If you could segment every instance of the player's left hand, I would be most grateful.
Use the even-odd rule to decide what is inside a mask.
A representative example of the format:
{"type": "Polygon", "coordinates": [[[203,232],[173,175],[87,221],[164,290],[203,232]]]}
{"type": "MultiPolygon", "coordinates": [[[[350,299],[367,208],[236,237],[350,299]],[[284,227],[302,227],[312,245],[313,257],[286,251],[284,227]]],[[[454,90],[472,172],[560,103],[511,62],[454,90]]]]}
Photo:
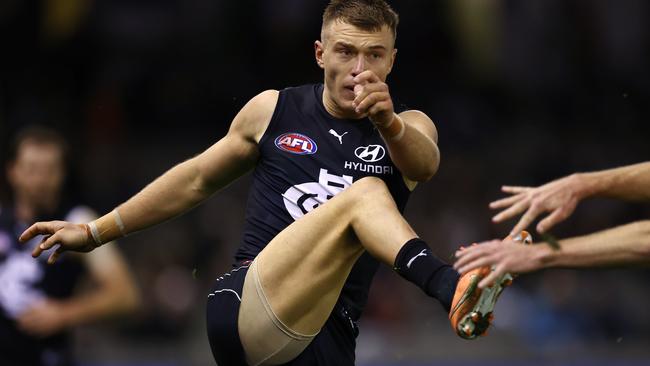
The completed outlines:
{"type": "Polygon", "coordinates": [[[493,267],[493,271],[479,283],[479,287],[483,288],[491,284],[498,278],[506,273],[515,274],[519,274],[534,271],[542,268],[542,261],[539,256],[540,252],[546,246],[538,245],[523,245],[512,240],[494,240],[482,243],[458,250],[455,254],[457,260],[454,264],[454,267],[459,273],[464,274],[476,268],[487,266],[493,267]]]}
{"type": "Polygon", "coordinates": [[[370,70],[365,70],[354,78],[355,85],[354,89],[355,97],[353,103],[356,113],[364,117],[368,116],[373,123],[379,127],[384,127],[391,123],[394,117],[394,108],[392,100],[390,96],[388,85],[379,79],[375,73],[370,70]]]}
{"type": "Polygon", "coordinates": [[[17,322],[19,328],[26,333],[38,337],[46,337],[63,330],[67,325],[65,314],[63,310],[64,305],[58,301],[47,299],[37,303],[24,312],[18,317],[17,322]]]}

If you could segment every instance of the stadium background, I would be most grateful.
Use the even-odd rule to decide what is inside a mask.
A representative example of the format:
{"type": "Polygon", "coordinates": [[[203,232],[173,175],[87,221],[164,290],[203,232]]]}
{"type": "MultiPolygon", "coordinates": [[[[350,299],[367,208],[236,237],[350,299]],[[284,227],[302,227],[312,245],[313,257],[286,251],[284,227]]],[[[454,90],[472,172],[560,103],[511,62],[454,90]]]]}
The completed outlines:
{"type": "MultiPolygon", "coordinates": [[[[449,257],[459,245],[504,235],[512,223],[492,226],[487,203],[500,196],[500,184],[536,185],[575,171],[597,170],[647,160],[650,156],[650,2],[643,0],[407,0],[391,2],[401,17],[397,43],[398,59],[389,80],[393,96],[410,107],[425,111],[437,123],[443,160],[436,178],[416,190],[407,209],[407,218],[442,257],[449,257]]],[[[58,128],[72,141],[74,156],[68,194],[104,212],[124,200],[168,168],[208,147],[225,133],[231,119],[247,100],[262,90],[321,81],[321,73],[313,59],[313,41],[319,37],[320,16],[326,1],[303,0],[241,1],[196,0],[3,0],[0,4],[0,145],[4,162],[9,136],[26,124],[38,123],[58,128]]],[[[489,364],[644,364],[650,355],[650,273],[645,269],[586,271],[555,270],[522,277],[502,298],[490,336],[475,343],[455,338],[439,305],[421,295],[419,291],[384,268],[373,285],[370,305],[362,319],[358,350],[359,365],[459,365],[485,361],[489,364]]],[[[206,365],[212,361],[204,332],[203,310],[208,286],[218,273],[224,272],[239,241],[249,177],[245,177],[202,206],[179,219],[120,241],[144,293],[145,309],[126,321],[82,328],[77,332],[77,351],[83,365],[206,365]]],[[[557,236],[581,234],[650,216],[650,206],[598,200],[582,204],[571,219],[554,230],[557,236]]]]}

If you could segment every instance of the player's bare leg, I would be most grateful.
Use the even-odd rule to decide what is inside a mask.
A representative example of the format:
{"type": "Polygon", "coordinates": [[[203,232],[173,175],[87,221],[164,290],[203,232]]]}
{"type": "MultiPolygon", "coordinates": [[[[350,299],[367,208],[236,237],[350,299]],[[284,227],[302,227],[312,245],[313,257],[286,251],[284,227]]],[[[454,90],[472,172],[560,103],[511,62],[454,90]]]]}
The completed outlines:
{"type": "Polygon", "coordinates": [[[417,236],[399,212],[385,184],[377,178],[364,178],[317,209],[311,212],[282,231],[257,257],[261,281],[270,303],[277,315],[287,325],[300,333],[313,334],[320,329],[328,317],[338,297],[352,267],[361,254],[366,250],[379,261],[392,266],[400,247],[409,240],[417,236]]]}
{"type": "Polygon", "coordinates": [[[336,303],[345,282],[354,264],[365,249],[378,260],[392,267],[403,244],[417,236],[400,213],[385,184],[379,178],[367,177],[358,181],[320,207],[294,222],[274,238],[257,257],[246,276],[239,319],[240,336],[250,362],[258,361],[268,356],[251,354],[265,347],[270,338],[259,325],[266,320],[259,314],[270,310],[275,319],[268,329],[276,325],[293,338],[306,345],[325,323],[336,303]]]}

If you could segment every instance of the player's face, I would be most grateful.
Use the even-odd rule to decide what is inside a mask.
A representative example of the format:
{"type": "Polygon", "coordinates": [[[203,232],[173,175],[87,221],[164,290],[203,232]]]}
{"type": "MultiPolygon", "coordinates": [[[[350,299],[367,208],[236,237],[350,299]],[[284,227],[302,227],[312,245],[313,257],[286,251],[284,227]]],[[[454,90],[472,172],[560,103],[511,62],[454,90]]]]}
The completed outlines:
{"type": "Polygon", "coordinates": [[[332,103],[329,109],[333,108],[344,117],[355,115],[352,103],[355,97],[354,92],[354,77],[364,71],[369,70],[373,71],[381,81],[385,81],[392,68],[395,59],[396,51],[394,47],[394,38],[390,29],[386,25],[379,31],[366,31],[349,24],[338,21],[334,21],[322,29],[322,40],[315,43],[317,64],[324,70],[325,98],[325,103],[332,103]]]}
{"type": "Polygon", "coordinates": [[[64,179],[64,171],[63,154],[60,148],[54,144],[48,144],[34,143],[27,140],[20,145],[14,162],[9,165],[8,170],[8,178],[17,199],[21,199],[30,205],[36,208],[50,203],[58,198],[64,179]]]}

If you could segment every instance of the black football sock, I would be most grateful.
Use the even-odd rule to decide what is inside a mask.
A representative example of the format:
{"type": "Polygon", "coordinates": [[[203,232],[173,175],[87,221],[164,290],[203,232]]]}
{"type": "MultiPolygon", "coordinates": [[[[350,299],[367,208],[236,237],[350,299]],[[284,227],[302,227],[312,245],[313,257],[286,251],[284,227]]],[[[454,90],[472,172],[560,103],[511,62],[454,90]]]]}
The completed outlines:
{"type": "Polygon", "coordinates": [[[443,261],[434,255],[428,245],[422,240],[417,237],[408,241],[400,250],[395,260],[394,267],[397,273],[409,281],[417,285],[426,293],[430,296],[438,299],[444,308],[449,311],[460,275],[451,265],[443,261]]]}

